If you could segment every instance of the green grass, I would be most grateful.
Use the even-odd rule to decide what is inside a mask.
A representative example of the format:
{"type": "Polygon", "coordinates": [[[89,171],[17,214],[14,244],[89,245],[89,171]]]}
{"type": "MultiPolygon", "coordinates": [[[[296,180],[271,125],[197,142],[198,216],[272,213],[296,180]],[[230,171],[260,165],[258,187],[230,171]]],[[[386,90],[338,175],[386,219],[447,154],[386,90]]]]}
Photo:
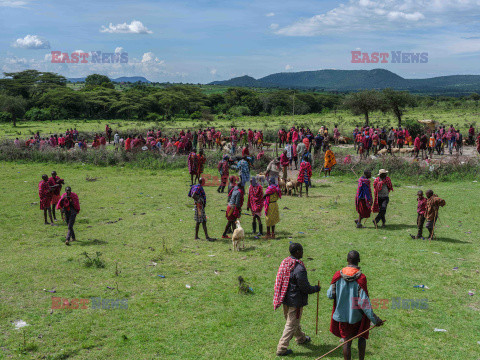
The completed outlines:
{"type": "MultiPolygon", "coordinates": [[[[367,275],[371,298],[429,299],[428,310],[379,309],[376,314],[388,321],[384,327],[373,330],[367,346],[368,359],[473,359],[479,356],[480,324],[477,320],[480,312],[478,225],[479,184],[468,181],[423,184],[423,189],[431,188],[448,203],[440,212],[437,241],[411,240],[409,233],[415,233],[417,185],[393,179],[394,188],[387,214],[388,228],[376,231],[369,220],[366,229],[354,229],[356,178],[334,177],[316,184],[309,199],[285,197],[280,200],[281,220],[277,228],[278,240],[256,240],[247,234],[245,251],[232,253],[230,241],[193,241],[193,201],[187,197],[187,170],[153,171],[131,169],[127,167],[99,167],[77,164],[20,164],[2,162],[0,242],[1,263],[0,270],[0,358],[91,359],[275,359],[275,349],[284,327],[283,315],[272,308],[273,287],[278,266],[287,255],[290,240],[301,242],[305,249],[305,260],[311,283],[321,280],[319,335],[315,336],[315,296],[311,296],[302,321],[303,329],[313,337],[312,345],[303,348],[292,343],[295,354],[291,359],[314,359],[338,344],[338,339],[328,332],[332,304],[325,295],[333,273],[344,266],[347,252],[353,249],[360,251],[362,271],[367,275]],[[76,227],[78,241],[68,248],[63,244],[67,226],[45,227],[38,203],[38,184],[41,174],[55,170],[79,196],[82,208],[76,227]],[[98,297],[109,299],[128,299],[128,309],[102,310],[51,310],[51,295],[70,299],[98,297]],[[254,296],[238,295],[236,278],[242,275],[255,291],[254,296]],[[106,268],[85,267],[85,251],[93,258],[98,250],[106,268]],[[11,321],[25,320],[30,325],[16,331],[11,321]],[[412,286],[426,284],[431,289],[423,291],[412,286]],[[86,175],[99,178],[94,182],[86,182],[86,175]],[[446,333],[434,332],[434,327],[446,329],[446,333]],[[42,291],[56,287],[56,294],[42,291]],[[468,290],[474,290],[476,294],[469,297],[468,290]]],[[[218,238],[225,224],[225,196],[209,186],[207,210],[209,233],[218,238]]],[[[251,228],[249,216],[242,216],[242,224],[249,234],[251,228]]],[[[338,351],[328,359],[342,358],[338,351]]]]}
{"type": "MultiPolygon", "coordinates": [[[[231,126],[236,126],[240,128],[269,129],[289,128],[294,124],[302,126],[307,126],[316,131],[320,126],[325,125],[333,131],[334,124],[338,124],[341,133],[347,136],[351,136],[353,128],[364,123],[364,116],[354,116],[349,112],[343,110],[335,112],[333,111],[322,114],[314,114],[290,116],[248,116],[226,119],[223,115],[210,122],[198,120],[182,119],[178,118],[170,121],[158,122],[131,120],[90,120],[82,119],[60,120],[42,122],[22,121],[15,128],[9,123],[0,123],[0,138],[26,138],[32,136],[39,130],[41,134],[46,135],[63,132],[67,129],[74,128],[82,132],[104,132],[105,124],[110,124],[114,130],[159,128],[176,130],[190,128],[204,128],[208,126],[215,126],[219,128],[227,129],[231,126]]],[[[469,124],[479,125],[478,118],[480,114],[480,109],[472,108],[446,108],[440,105],[429,108],[418,108],[409,111],[404,115],[404,120],[432,119],[443,125],[449,126],[451,124],[460,129],[466,136],[469,124]]],[[[380,112],[374,112],[369,119],[371,124],[383,126],[397,126],[397,120],[390,114],[384,114],[380,112]]]]}

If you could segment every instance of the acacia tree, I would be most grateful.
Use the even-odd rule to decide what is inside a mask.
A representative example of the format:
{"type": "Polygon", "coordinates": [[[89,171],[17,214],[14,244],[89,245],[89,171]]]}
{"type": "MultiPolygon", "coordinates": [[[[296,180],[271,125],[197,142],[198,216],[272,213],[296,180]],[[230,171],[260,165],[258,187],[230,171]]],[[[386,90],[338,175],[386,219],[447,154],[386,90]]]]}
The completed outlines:
{"type": "Polygon", "coordinates": [[[0,111],[10,113],[12,118],[14,128],[15,127],[17,118],[21,117],[25,114],[27,103],[27,101],[21,96],[0,95],[0,111]]]}
{"type": "Polygon", "coordinates": [[[405,111],[406,107],[410,106],[412,107],[416,105],[416,101],[415,97],[406,91],[396,91],[390,88],[387,88],[382,91],[383,102],[384,110],[388,111],[392,111],[398,121],[398,125],[400,128],[402,121],[402,117],[405,111]]]}
{"type": "Polygon", "coordinates": [[[354,115],[364,115],[367,127],[369,123],[369,116],[370,112],[378,110],[382,108],[382,99],[378,91],[374,90],[364,90],[364,91],[353,93],[347,95],[344,101],[344,106],[348,108],[354,115]]]}

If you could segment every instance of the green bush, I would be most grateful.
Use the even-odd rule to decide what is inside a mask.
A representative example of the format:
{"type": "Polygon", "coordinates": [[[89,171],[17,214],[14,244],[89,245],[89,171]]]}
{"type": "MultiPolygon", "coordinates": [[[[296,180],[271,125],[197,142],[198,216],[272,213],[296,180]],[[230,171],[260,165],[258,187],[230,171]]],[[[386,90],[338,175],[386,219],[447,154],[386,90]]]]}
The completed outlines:
{"type": "Polygon", "coordinates": [[[12,120],[12,115],[10,113],[6,112],[0,112],[0,122],[11,122],[12,120]]]}

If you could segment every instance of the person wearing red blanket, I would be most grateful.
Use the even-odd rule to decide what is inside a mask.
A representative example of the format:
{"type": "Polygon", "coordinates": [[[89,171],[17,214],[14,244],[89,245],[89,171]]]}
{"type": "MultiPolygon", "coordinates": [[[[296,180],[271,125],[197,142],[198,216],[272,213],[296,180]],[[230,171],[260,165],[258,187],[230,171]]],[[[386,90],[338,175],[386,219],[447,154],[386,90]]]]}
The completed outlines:
{"type": "Polygon", "coordinates": [[[371,171],[367,169],[364,171],[364,175],[359,178],[357,192],[355,200],[356,210],[359,214],[359,218],[355,220],[358,229],[363,227],[361,220],[365,218],[369,218],[371,213],[372,197],[370,185],[371,171]]]}
{"type": "Polygon", "coordinates": [[[385,227],[385,223],[386,221],[385,216],[387,208],[389,201],[389,192],[394,190],[390,179],[387,175],[388,171],[382,168],[374,182],[374,202],[372,208],[372,212],[378,213],[377,217],[373,221],[376,228],[378,224],[382,220],[382,227],[385,227]]]}
{"type": "MultiPolygon", "coordinates": [[[[367,278],[361,271],[358,265],[360,261],[360,256],[357,251],[353,250],[348,253],[347,258],[348,265],[341,270],[336,272],[333,277],[329,288],[327,292],[327,297],[334,300],[330,328],[330,332],[336,336],[342,338],[345,342],[366,330],[370,327],[370,322],[378,326],[382,325],[383,321],[373,312],[369,297],[367,286],[367,278]]],[[[369,332],[365,332],[362,336],[358,338],[358,345],[359,359],[363,360],[365,358],[366,342],[369,336],[369,332]]],[[[343,350],[344,360],[351,360],[351,342],[343,344],[343,350]]]]}
{"type": "Polygon", "coordinates": [[[80,207],[78,195],[75,193],[71,192],[71,187],[67,186],[66,191],[59,200],[57,204],[57,210],[64,210],[66,222],[68,226],[68,230],[65,244],[70,246],[70,240],[74,241],[76,240],[75,233],[73,228],[77,214],[80,212],[80,207]]]}
{"type": "Polygon", "coordinates": [[[253,218],[252,225],[253,234],[257,233],[256,232],[257,226],[257,221],[258,219],[259,231],[258,236],[263,236],[263,225],[261,221],[261,214],[263,207],[263,189],[262,185],[257,183],[257,178],[251,178],[250,181],[251,184],[249,190],[247,205],[247,211],[251,210],[253,218]]]}
{"type": "Polygon", "coordinates": [[[231,228],[233,232],[233,226],[237,219],[241,218],[241,210],[243,205],[244,199],[244,186],[240,183],[229,191],[229,201],[227,206],[226,215],[227,221],[228,221],[222,236],[223,239],[228,239],[227,233],[231,228]]]}
{"type": "Polygon", "coordinates": [[[292,243],[289,247],[290,256],[284,259],[280,265],[275,281],[273,305],[275,311],[283,304],[283,311],[286,322],[282,336],[278,344],[276,354],[279,356],[285,356],[293,353],[292,349],[288,349],[290,340],[295,337],[297,344],[305,344],[310,342],[311,338],[302,331],[300,323],[304,307],[308,304],[308,295],[319,292],[321,289],[319,285],[311,286],[308,280],[306,267],[300,259],[303,257],[303,248],[301,244],[297,243],[292,243]]]}
{"type": "Polygon", "coordinates": [[[52,171],[51,175],[52,175],[48,180],[49,184],[52,194],[51,206],[51,210],[53,217],[54,221],[56,221],[56,216],[55,209],[57,204],[60,199],[60,195],[62,186],[63,183],[64,185],[64,180],[57,176],[57,175],[56,171],[52,171]]]}
{"type": "Polygon", "coordinates": [[[40,205],[40,209],[44,211],[44,221],[45,225],[51,224],[47,221],[47,211],[52,225],[54,225],[50,206],[52,198],[52,194],[48,180],[48,177],[45,173],[42,177],[42,181],[39,182],[39,189],[40,205]]]}

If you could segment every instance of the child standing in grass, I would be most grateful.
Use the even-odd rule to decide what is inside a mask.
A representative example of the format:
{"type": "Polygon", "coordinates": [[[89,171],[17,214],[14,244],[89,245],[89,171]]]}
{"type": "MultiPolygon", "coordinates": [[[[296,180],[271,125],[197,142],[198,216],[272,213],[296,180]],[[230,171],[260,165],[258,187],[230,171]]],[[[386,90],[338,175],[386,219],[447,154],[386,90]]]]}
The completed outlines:
{"type": "Polygon", "coordinates": [[[425,216],[427,204],[427,199],[423,196],[423,191],[419,190],[417,194],[417,202],[418,200],[417,209],[417,227],[418,229],[417,236],[411,235],[412,239],[419,239],[423,237],[423,228],[425,221],[425,216]]]}

